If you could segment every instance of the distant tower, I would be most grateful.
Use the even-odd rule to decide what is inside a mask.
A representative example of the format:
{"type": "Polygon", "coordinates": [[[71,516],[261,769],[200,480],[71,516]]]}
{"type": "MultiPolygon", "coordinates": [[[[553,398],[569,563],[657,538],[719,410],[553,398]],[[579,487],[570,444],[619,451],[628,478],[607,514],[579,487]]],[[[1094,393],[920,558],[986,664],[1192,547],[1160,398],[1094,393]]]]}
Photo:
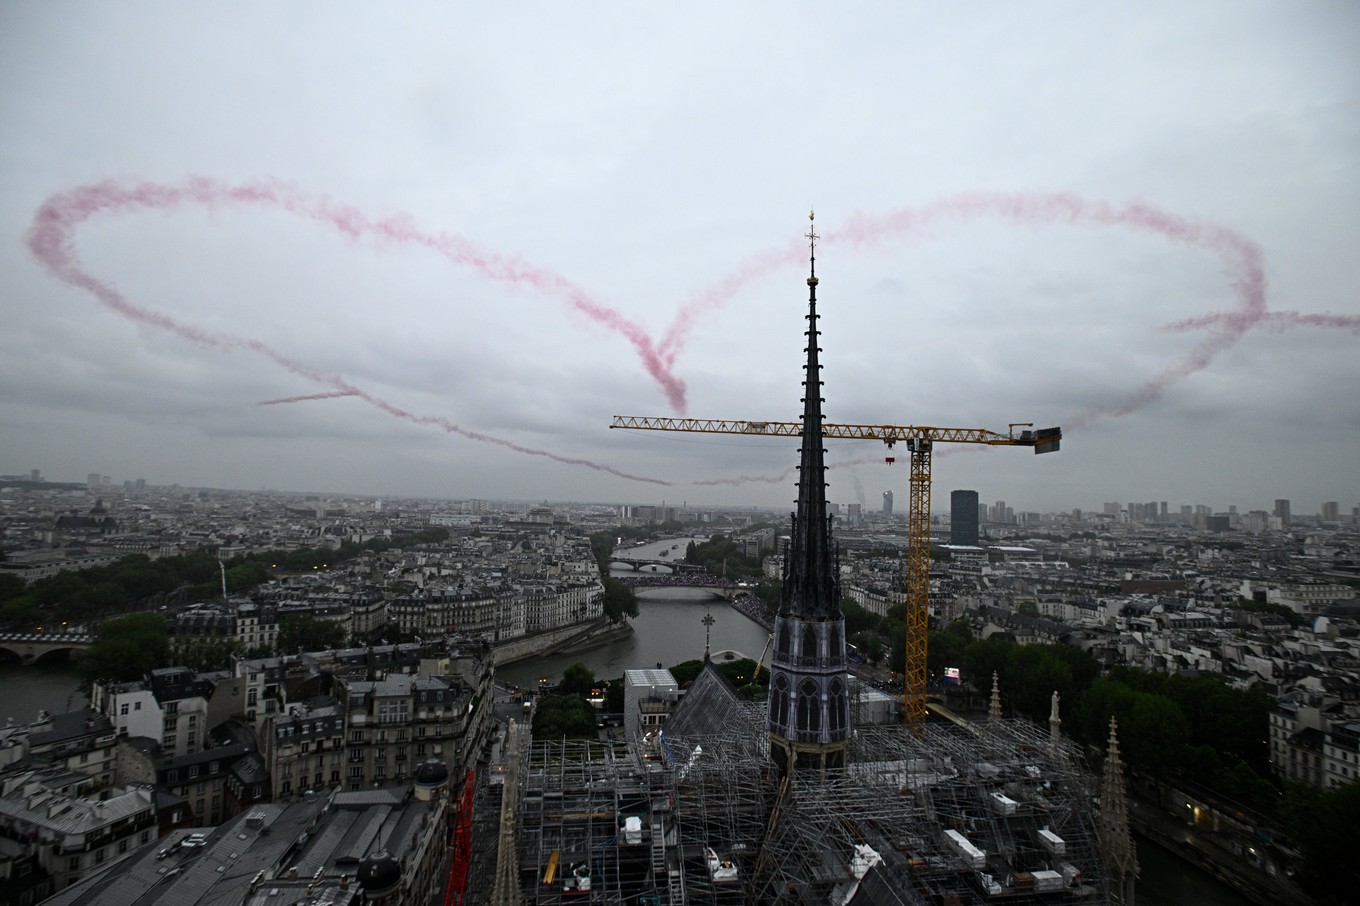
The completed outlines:
{"type": "Polygon", "coordinates": [[[1101,783],[1100,807],[1098,815],[1098,830],[1104,857],[1111,882],[1111,903],[1121,906],[1133,906],[1135,899],[1135,883],[1138,871],[1135,846],[1130,833],[1122,765],[1117,738],[1117,722],[1112,716],[1106,757],[1101,783]]]}
{"type": "Polygon", "coordinates": [[[1286,529],[1290,526],[1291,510],[1291,503],[1289,499],[1276,499],[1274,506],[1274,515],[1281,520],[1281,527],[1286,529]]]}
{"type": "Polygon", "coordinates": [[[951,516],[950,543],[956,545],[977,546],[979,542],[978,504],[978,493],[973,490],[953,490],[951,494],[951,516]]]}
{"type": "Polygon", "coordinates": [[[1002,710],[999,683],[999,677],[998,673],[994,671],[992,676],[993,681],[991,693],[991,698],[989,703],[988,716],[989,720],[998,720],[1002,718],[1002,710]]]}
{"type": "Polygon", "coordinates": [[[1059,713],[1059,707],[1060,697],[1059,692],[1055,690],[1052,695],[1051,702],[1051,710],[1049,721],[1050,742],[1056,749],[1061,737],[1061,726],[1062,722],[1059,713]]]}
{"type": "MultiPolygon", "coordinates": [[[[810,229],[809,305],[797,509],[793,516],[779,608],[775,621],[767,711],[772,759],[782,776],[797,772],[820,773],[845,767],[850,725],[844,616],[840,606],[839,573],[831,541],[831,521],[827,513],[816,298],[815,231],[810,229]]],[[[891,501],[891,492],[885,495],[885,505],[891,501]]]]}
{"type": "Polygon", "coordinates": [[[1339,502],[1335,501],[1331,501],[1322,503],[1321,516],[1321,521],[1325,523],[1335,523],[1340,521],[1340,515],[1339,502]]]}
{"type": "Polygon", "coordinates": [[[893,511],[893,502],[894,496],[891,490],[883,491],[883,506],[882,511],[884,515],[892,516],[893,511]]]}

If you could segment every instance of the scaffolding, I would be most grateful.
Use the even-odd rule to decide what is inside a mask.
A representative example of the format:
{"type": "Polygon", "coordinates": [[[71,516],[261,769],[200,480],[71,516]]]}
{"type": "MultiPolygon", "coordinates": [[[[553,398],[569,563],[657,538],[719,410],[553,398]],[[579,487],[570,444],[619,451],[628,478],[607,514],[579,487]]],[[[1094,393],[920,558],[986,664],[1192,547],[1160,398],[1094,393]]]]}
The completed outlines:
{"type": "Polygon", "coordinates": [[[527,904],[621,903],[670,904],[977,904],[1000,901],[1021,905],[1108,903],[1091,806],[1096,784],[1075,746],[1020,720],[990,721],[975,728],[931,723],[914,732],[892,725],[859,728],[852,740],[848,769],[820,778],[796,776],[785,782],[772,772],[761,706],[738,701],[725,720],[706,727],[703,736],[659,735],[632,748],[607,742],[534,742],[524,762],[519,826],[520,884],[527,904]],[[574,879],[588,875],[588,889],[581,889],[574,879]]]}

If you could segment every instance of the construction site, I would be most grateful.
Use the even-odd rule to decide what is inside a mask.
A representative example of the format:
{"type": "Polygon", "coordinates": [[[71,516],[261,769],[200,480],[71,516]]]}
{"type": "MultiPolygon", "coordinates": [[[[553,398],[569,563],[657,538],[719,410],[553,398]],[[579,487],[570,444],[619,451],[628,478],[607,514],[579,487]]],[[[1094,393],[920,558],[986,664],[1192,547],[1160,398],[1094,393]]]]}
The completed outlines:
{"type": "Polygon", "coordinates": [[[661,732],[635,746],[591,741],[534,742],[521,755],[512,820],[520,902],[542,906],[564,903],[745,903],[834,904],[1109,903],[1093,821],[1096,782],[1073,745],[1024,721],[991,719],[970,729],[949,722],[929,723],[914,731],[901,726],[867,726],[854,733],[848,768],[827,777],[776,776],[769,757],[763,703],[742,701],[719,673],[708,668],[695,683],[661,732]]]}
{"type": "Polygon", "coordinates": [[[705,654],[703,668],[687,689],[642,676],[649,689],[668,691],[625,705],[650,719],[640,725],[624,714],[627,740],[527,740],[512,726],[496,791],[500,815],[493,905],[574,903],[639,904],[833,904],[839,906],[1130,903],[1137,869],[1129,840],[1114,727],[1102,800],[1078,750],[1060,736],[1056,693],[1048,733],[1024,721],[1004,720],[994,677],[992,706],[985,722],[929,718],[926,694],[930,463],[935,442],[981,443],[1057,451],[1061,430],[999,432],[902,426],[828,425],[822,412],[815,262],[817,233],[809,229],[808,325],[802,419],[795,423],[616,418],[614,427],[800,437],[797,509],[792,518],[770,648],[768,700],[745,698],[705,654]],[[900,724],[864,723],[847,661],[838,562],[826,497],[825,437],[834,435],[903,443],[911,453],[911,513],[906,568],[906,664],[900,724]]]}

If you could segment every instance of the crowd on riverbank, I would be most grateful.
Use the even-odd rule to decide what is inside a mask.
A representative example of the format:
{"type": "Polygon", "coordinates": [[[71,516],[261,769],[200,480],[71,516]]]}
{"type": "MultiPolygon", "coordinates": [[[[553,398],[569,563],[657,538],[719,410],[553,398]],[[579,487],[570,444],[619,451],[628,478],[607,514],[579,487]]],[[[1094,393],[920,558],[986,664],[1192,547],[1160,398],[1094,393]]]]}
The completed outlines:
{"type": "Polygon", "coordinates": [[[739,592],[730,603],[733,608],[768,630],[773,631],[774,618],[765,603],[756,595],[746,592],[739,592]]]}

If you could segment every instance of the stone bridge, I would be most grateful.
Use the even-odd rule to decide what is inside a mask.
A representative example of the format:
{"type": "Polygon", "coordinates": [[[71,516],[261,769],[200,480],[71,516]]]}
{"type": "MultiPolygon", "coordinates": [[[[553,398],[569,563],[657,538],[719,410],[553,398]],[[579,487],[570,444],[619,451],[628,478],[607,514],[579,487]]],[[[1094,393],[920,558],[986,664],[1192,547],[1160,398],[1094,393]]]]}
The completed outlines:
{"type": "Polygon", "coordinates": [[[677,573],[703,572],[703,566],[689,563],[681,557],[672,558],[617,558],[611,559],[610,564],[611,571],[616,568],[641,572],[655,572],[658,567],[664,567],[677,573]]]}
{"type": "Polygon", "coordinates": [[[77,634],[2,632],[0,636],[0,659],[5,659],[6,654],[11,655],[24,665],[36,664],[45,660],[67,659],[72,660],[77,659],[86,652],[95,639],[89,635],[77,634]]]}
{"type": "Polygon", "coordinates": [[[681,574],[615,574],[611,576],[623,584],[635,589],[660,588],[694,588],[708,591],[718,597],[732,601],[742,589],[732,582],[700,572],[688,572],[681,574]]]}

